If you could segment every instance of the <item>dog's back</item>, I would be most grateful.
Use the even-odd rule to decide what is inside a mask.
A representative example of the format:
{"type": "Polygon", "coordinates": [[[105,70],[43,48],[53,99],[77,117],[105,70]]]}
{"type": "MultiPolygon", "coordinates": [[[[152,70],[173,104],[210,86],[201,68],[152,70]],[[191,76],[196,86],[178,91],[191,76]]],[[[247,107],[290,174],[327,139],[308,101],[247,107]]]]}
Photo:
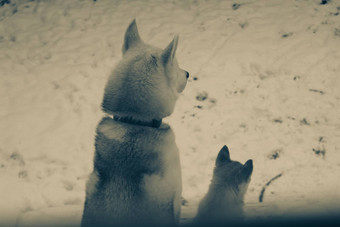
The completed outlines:
{"type": "Polygon", "coordinates": [[[172,131],[169,126],[164,125],[160,128],[144,127],[136,127],[132,125],[116,121],[108,117],[103,119],[97,127],[96,150],[94,161],[94,171],[90,177],[87,186],[87,192],[82,225],[87,226],[118,224],[122,225],[175,224],[174,217],[179,218],[179,203],[181,191],[181,179],[178,150],[174,142],[174,136],[172,131]]]}

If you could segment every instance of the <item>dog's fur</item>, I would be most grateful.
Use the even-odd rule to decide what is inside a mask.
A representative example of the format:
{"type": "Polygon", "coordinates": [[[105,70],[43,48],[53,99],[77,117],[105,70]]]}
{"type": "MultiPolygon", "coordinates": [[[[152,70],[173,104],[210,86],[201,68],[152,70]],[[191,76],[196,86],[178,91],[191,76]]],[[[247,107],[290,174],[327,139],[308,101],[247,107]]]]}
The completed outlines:
{"type": "Polygon", "coordinates": [[[198,212],[193,222],[198,225],[201,224],[231,224],[232,222],[242,220],[243,216],[243,204],[244,196],[247,190],[253,169],[253,165],[252,160],[248,160],[244,165],[236,161],[232,161],[227,146],[223,146],[217,157],[212,180],[208,192],[199,204],[198,212]]]}
{"type": "Polygon", "coordinates": [[[126,30],[123,47],[123,58],[118,64],[110,77],[106,86],[102,105],[103,111],[118,118],[104,117],[98,125],[95,145],[94,168],[88,180],[86,187],[86,198],[82,220],[82,226],[115,225],[175,225],[179,222],[181,193],[182,187],[179,154],[171,128],[167,124],[156,125],[147,123],[156,121],[161,123],[161,119],[168,116],[173,112],[175,101],[186,86],[188,72],[179,68],[175,56],[178,40],[178,35],[172,41],[164,50],[146,44],[140,39],[135,19],[126,30]]]}

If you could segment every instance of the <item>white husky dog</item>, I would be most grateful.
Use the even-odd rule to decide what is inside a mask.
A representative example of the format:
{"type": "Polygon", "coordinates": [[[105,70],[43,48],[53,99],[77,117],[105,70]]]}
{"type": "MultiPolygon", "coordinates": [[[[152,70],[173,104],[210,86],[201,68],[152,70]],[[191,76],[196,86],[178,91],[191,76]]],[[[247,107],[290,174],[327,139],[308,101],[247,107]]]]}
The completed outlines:
{"type": "Polygon", "coordinates": [[[122,51],[123,57],[109,78],[105,90],[102,106],[104,112],[112,116],[104,117],[97,127],[97,133],[95,143],[94,167],[86,186],[86,198],[82,220],[82,226],[115,225],[174,225],[178,224],[180,212],[180,202],[182,186],[179,155],[173,132],[170,127],[162,122],[162,118],[169,116],[173,111],[176,100],[185,87],[189,73],[179,68],[175,55],[178,42],[178,36],[163,50],[144,43],[140,38],[135,20],[133,20],[126,30],[122,51]]]}

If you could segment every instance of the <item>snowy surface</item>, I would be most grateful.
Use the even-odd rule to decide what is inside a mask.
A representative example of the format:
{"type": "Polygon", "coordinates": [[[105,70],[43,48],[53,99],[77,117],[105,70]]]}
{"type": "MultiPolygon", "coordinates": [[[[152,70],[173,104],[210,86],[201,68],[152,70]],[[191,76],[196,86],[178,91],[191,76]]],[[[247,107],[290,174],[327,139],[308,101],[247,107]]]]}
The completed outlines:
{"type": "Polygon", "coordinates": [[[232,159],[244,162],[249,159],[254,160],[254,172],[245,202],[247,216],[265,217],[272,215],[299,214],[303,212],[337,214],[340,210],[340,7],[340,1],[334,0],[322,6],[319,0],[293,0],[175,1],[108,1],[100,0],[38,1],[13,1],[0,8],[0,222],[4,226],[24,226],[39,222],[43,225],[53,222],[79,224],[85,195],[85,181],[92,168],[95,128],[102,115],[100,107],[104,87],[109,73],[120,59],[123,35],[128,24],[136,17],[142,39],[156,46],[165,47],[176,33],[181,34],[177,53],[180,66],[190,72],[191,77],[186,89],[178,101],[174,114],[165,121],[170,123],[175,131],[177,144],[180,150],[183,179],[183,196],[188,202],[183,208],[183,220],[189,218],[195,214],[199,200],[207,190],[216,156],[222,145],[227,144],[231,152],[232,159]],[[272,182],[266,189],[262,204],[258,200],[263,186],[272,178],[281,173],[281,177],[272,182]]]}

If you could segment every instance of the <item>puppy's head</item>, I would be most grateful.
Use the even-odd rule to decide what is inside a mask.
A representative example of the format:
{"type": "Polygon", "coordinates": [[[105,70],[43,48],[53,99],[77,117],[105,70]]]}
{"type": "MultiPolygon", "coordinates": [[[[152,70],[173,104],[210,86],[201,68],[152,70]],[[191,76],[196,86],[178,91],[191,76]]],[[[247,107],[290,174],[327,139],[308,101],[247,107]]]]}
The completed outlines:
{"type": "Polygon", "coordinates": [[[218,184],[234,190],[243,196],[246,192],[248,185],[250,182],[253,169],[253,163],[250,158],[245,164],[241,164],[240,162],[234,161],[230,159],[230,154],[227,146],[223,146],[218,155],[216,159],[216,167],[215,165],[213,180],[218,184]]]}
{"type": "Polygon", "coordinates": [[[140,38],[135,20],[133,20],[127,29],[124,39],[124,43],[122,48],[123,58],[118,64],[116,68],[111,75],[106,86],[102,105],[104,112],[125,116],[134,117],[143,120],[160,119],[166,117],[172,113],[179,93],[183,91],[186,85],[189,73],[179,67],[175,56],[178,43],[178,36],[176,36],[165,49],[160,49],[144,43],[140,38]]]}

